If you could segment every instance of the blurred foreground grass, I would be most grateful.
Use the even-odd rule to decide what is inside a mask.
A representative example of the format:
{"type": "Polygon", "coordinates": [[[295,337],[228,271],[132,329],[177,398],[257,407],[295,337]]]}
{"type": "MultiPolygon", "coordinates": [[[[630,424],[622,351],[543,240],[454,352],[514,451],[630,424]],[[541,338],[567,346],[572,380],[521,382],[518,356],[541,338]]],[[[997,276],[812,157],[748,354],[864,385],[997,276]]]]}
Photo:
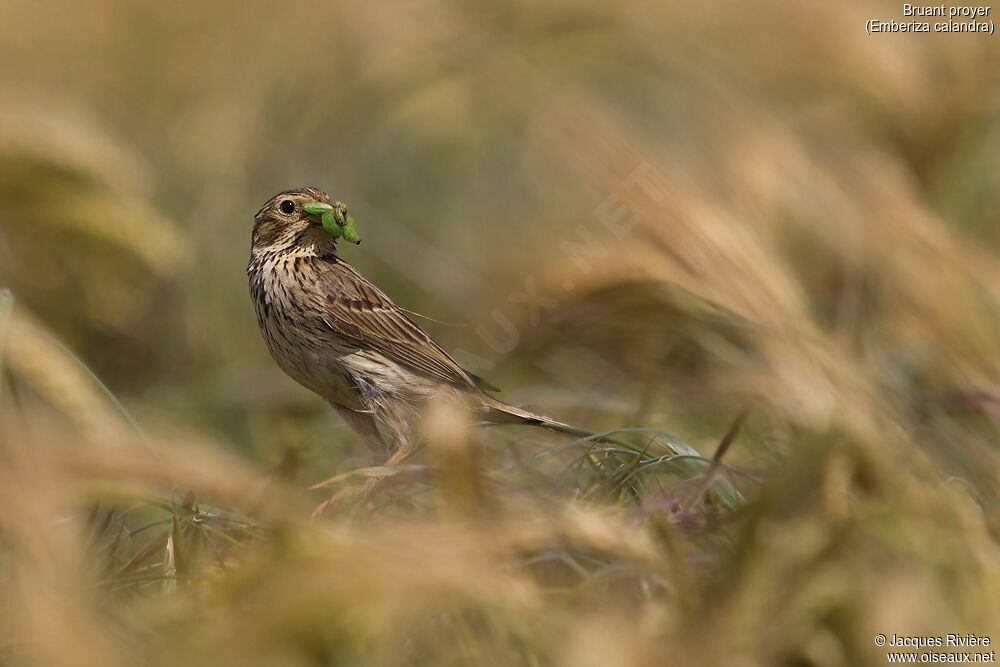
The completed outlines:
{"type": "Polygon", "coordinates": [[[0,296],[0,662],[7,664],[565,664],[882,664],[874,634],[1000,636],[998,301],[998,42],[980,35],[863,36],[864,19],[897,16],[896,4],[645,4],[416,3],[150,4],[104,1],[59,8],[14,0],[0,11],[0,283],[15,299],[0,296]],[[316,184],[350,205],[366,244],[343,253],[402,305],[450,323],[420,322],[471,367],[505,389],[503,397],[593,429],[645,428],[630,436],[643,456],[517,429],[470,430],[446,415],[432,425],[427,447],[395,475],[372,509],[341,508],[318,521],[306,518],[329,491],[365,464],[365,450],[322,402],[281,375],[260,342],[243,276],[252,211],[279,188],[316,184]],[[708,460],[743,409],[750,414],[715,471],[747,499],[733,510],[707,489],[703,462],[667,457],[646,439],[657,429],[674,434],[708,460]]]}

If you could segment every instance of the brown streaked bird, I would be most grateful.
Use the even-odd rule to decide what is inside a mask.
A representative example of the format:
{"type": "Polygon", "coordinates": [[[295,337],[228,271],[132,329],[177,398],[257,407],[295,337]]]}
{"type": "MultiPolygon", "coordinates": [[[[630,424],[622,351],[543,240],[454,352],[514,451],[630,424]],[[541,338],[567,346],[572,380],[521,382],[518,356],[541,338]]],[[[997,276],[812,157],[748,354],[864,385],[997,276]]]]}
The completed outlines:
{"type": "Polygon", "coordinates": [[[590,433],[501,402],[485,392],[496,389],[463,368],[369,280],[336,254],[336,238],[323,228],[320,217],[303,210],[304,203],[333,203],[325,193],[313,187],[283,191],[269,200],[254,217],[248,274],[250,290],[263,336],[274,360],[293,379],[325,399],[368,444],[377,463],[392,465],[401,461],[416,448],[419,420],[424,406],[433,398],[447,393],[463,400],[478,419],[499,423],[526,423],[580,437],[590,433]],[[381,424],[394,439],[395,449],[391,453],[378,429],[381,424]]]}

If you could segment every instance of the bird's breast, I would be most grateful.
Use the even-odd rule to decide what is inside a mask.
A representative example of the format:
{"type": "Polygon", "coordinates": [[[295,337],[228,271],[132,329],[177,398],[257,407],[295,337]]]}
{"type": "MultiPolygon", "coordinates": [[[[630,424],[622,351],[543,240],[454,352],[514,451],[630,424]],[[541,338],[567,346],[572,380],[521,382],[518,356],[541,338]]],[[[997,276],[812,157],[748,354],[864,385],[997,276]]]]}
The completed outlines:
{"type": "Polygon", "coordinates": [[[316,305],[325,302],[324,295],[312,293],[316,281],[311,280],[295,257],[268,257],[251,263],[248,272],[251,293],[261,331],[271,355],[282,370],[300,384],[329,400],[352,409],[369,409],[366,403],[390,398],[419,399],[426,380],[398,363],[373,350],[360,347],[356,341],[343,338],[327,325],[316,305]]]}

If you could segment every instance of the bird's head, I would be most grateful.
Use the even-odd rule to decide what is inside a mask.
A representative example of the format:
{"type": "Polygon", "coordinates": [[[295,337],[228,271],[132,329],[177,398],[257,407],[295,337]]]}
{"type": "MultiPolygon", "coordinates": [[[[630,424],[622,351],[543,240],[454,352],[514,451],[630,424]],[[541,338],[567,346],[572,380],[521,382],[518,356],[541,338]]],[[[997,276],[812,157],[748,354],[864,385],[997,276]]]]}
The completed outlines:
{"type": "Polygon", "coordinates": [[[284,191],[274,196],[255,214],[251,248],[255,251],[285,251],[297,249],[310,249],[320,252],[332,249],[337,236],[343,235],[352,241],[358,242],[351,225],[349,233],[344,228],[346,212],[346,206],[331,201],[328,195],[319,189],[309,187],[284,191]]]}

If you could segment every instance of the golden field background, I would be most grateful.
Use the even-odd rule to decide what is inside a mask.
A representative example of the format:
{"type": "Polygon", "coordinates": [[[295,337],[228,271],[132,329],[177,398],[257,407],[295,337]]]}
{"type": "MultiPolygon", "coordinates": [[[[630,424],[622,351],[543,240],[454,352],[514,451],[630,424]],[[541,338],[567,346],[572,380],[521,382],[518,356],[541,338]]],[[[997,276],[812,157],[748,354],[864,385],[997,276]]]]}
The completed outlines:
{"type": "Polygon", "coordinates": [[[986,35],[864,35],[867,18],[901,18],[898,3],[340,3],[42,3],[7,0],[0,9],[0,282],[13,295],[0,298],[0,663],[13,665],[226,664],[883,665],[874,636],[974,633],[1000,640],[1000,536],[998,420],[1000,413],[1000,201],[1000,42],[986,35]],[[438,320],[417,320],[473,370],[505,389],[500,397],[596,430],[632,428],[635,451],[515,429],[470,429],[445,415],[430,426],[426,445],[369,507],[340,507],[312,521],[310,509],[352,478],[368,461],[364,447],[323,402],[282,375],[262,345],[245,284],[251,214],[275,191],[312,184],[349,204],[364,244],[341,252],[404,307],[438,320]],[[742,410],[749,415],[719,464],[706,464],[742,410]],[[685,442],[703,458],[670,456],[685,442]]]}

